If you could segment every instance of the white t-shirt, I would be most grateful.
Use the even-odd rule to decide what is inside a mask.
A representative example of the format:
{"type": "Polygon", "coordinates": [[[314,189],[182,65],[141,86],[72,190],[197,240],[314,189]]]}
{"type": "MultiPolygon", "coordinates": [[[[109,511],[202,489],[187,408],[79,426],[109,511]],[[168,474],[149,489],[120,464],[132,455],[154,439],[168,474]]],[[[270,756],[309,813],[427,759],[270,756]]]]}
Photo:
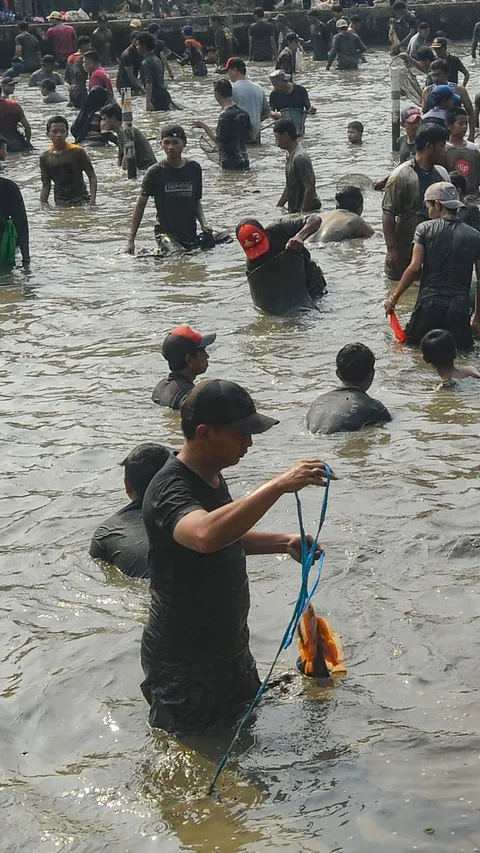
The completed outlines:
{"type": "Polygon", "coordinates": [[[264,91],[260,85],[247,79],[237,81],[232,84],[233,100],[236,104],[246,110],[250,117],[251,123],[257,139],[259,139],[262,114],[269,112],[268,102],[264,91]]]}

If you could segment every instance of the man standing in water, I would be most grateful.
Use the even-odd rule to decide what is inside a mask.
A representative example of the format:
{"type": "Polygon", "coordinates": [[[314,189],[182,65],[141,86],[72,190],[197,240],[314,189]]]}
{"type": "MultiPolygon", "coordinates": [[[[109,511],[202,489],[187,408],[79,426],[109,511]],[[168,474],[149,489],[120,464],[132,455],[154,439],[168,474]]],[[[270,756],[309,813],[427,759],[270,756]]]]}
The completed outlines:
{"type": "Polygon", "coordinates": [[[258,62],[267,62],[276,59],[277,49],[275,35],[275,29],[273,24],[265,20],[263,8],[258,7],[253,10],[253,15],[255,19],[254,23],[249,26],[249,61],[258,62]]]}
{"type": "MultiPolygon", "coordinates": [[[[23,266],[27,267],[30,263],[29,242],[29,230],[27,216],[22,194],[17,184],[13,181],[0,176],[0,248],[2,243],[6,229],[13,229],[17,236],[13,238],[14,244],[20,248],[23,266]]],[[[15,261],[15,247],[9,257],[2,257],[0,252],[0,269],[11,268],[15,261]]]]}
{"type": "Polygon", "coordinates": [[[67,120],[61,116],[54,116],[48,120],[46,130],[52,143],[51,147],[40,156],[40,166],[42,182],[40,200],[43,204],[48,201],[53,181],[55,204],[61,206],[78,206],[89,202],[93,206],[96,200],[97,186],[97,178],[91,162],[85,151],[81,146],[66,142],[69,128],[67,120]],[[83,177],[84,172],[88,176],[90,188],[90,195],[88,194],[83,177]]]}
{"type": "Polygon", "coordinates": [[[243,60],[232,56],[227,63],[226,69],[227,75],[232,85],[233,102],[248,112],[255,135],[255,141],[260,143],[260,138],[261,122],[272,115],[270,109],[264,89],[258,84],[253,82],[246,77],[246,66],[243,60]]]}
{"type": "Polygon", "coordinates": [[[382,205],[383,212],[382,223],[387,252],[385,263],[387,277],[392,280],[399,280],[410,262],[413,238],[417,225],[428,217],[424,202],[424,197],[427,187],[437,182],[449,180],[448,172],[443,166],[445,159],[445,147],[448,135],[445,129],[437,125],[427,125],[418,132],[415,141],[416,157],[401,164],[390,174],[386,184],[382,205]]]}
{"type": "Polygon", "coordinates": [[[208,368],[209,356],[205,349],[216,341],[216,333],[201,334],[187,326],[182,326],[174,329],[167,335],[162,344],[162,354],[168,363],[170,372],[166,378],[158,382],[152,394],[152,401],[158,405],[166,407],[179,411],[184,400],[194,387],[194,380],[200,375],[204,374],[208,368]]]}
{"type": "Polygon", "coordinates": [[[252,700],[260,684],[255,661],[249,649],[248,613],[250,605],[246,555],[287,553],[300,562],[300,536],[287,533],[265,533],[253,528],[282,495],[296,493],[308,485],[326,485],[325,464],[319,460],[303,461],[233,502],[221,471],[238,463],[252,445],[252,435],[261,434],[279,422],[257,412],[251,396],[237,383],[219,380],[202,380],[187,397],[181,409],[184,444],[177,456],[172,456],[151,482],[144,497],[143,516],[148,535],[151,600],[149,618],[142,637],[141,659],[145,677],[141,689],[150,707],[149,725],[183,735],[199,733],[238,713],[244,703],[252,700]]]}
{"type": "Polygon", "coordinates": [[[228,79],[222,78],[215,83],[214,89],[215,97],[218,104],[222,108],[215,131],[202,120],[194,120],[194,126],[203,129],[209,138],[218,145],[220,154],[220,162],[222,169],[230,171],[244,170],[249,169],[249,160],[246,148],[246,142],[255,142],[255,135],[248,112],[233,101],[233,94],[232,85],[228,79]]]}
{"type": "Polygon", "coordinates": [[[281,207],[287,204],[290,213],[300,212],[305,213],[321,209],[321,203],[316,193],[315,184],[315,175],[310,157],[300,144],[294,123],[287,119],[280,119],[275,124],[273,128],[277,146],[287,153],[285,169],[286,181],[286,186],[276,206],[281,207]]]}
{"type": "Polygon", "coordinates": [[[130,234],[127,246],[127,252],[132,255],[135,250],[135,238],[149,198],[153,196],[157,212],[157,224],[155,228],[155,237],[160,244],[164,235],[172,237],[185,248],[191,248],[199,245],[200,241],[197,232],[197,219],[204,233],[212,230],[207,227],[201,202],[202,194],[202,171],[200,166],[195,160],[187,160],[183,155],[187,140],[183,126],[176,124],[171,124],[163,127],[161,131],[161,142],[166,159],[152,166],[147,170],[131,221],[130,234]]]}
{"type": "Polygon", "coordinates": [[[143,59],[141,70],[142,79],[146,90],[146,111],[157,111],[168,110],[173,106],[171,97],[165,85],[164,76],[164,65],[162,61],[155,53],[155,38],[149,33],[140,33],[137,38],[136,43],[138,52],[143,59]]]}
{"type": "Polygon", "coordinates": [[[337,20],[337,34],[333,40],[332,48],[329,54],[326,70],[330,70],[335,59],[337,58],[337,70],[351,70],[358,69],[358,64],[360,59],[364,59],[364,55],[366,51],[366,47],[358,35],[348,29],[348,22],[344,19],[337,20]]]}

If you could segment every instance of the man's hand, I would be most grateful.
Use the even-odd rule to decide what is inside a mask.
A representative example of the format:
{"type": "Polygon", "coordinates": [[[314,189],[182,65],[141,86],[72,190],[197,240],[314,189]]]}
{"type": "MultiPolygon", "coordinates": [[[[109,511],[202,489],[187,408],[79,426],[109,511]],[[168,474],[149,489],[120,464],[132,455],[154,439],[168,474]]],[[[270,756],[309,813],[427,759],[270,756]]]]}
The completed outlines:
{"type": "MultiPolygon", "coordinates": [[[[314,460],[304,460],[299,462],[290,469],[278,476],[277,481],[281,487],[283,493],[293,493],[298,491],[309,485],[326,486],[327,482],[327,477],[325,469],[325,463],[318,459],[314,460]]],[[[332,479],[338,479],[332,471],[332,479]]]]}
{"type": "Polygon", "coordinates": [[[197,119],[196,118],[193,122],[193,126],[197,128],[199,128],[205,130],[206,126],[206,124],[203,120],[197,119]]]}
{"type": "Polygon", "coordinates": [[[385,258],[385,263],[388,268],[393,268],[398,265],[399,259],[399,254],[397,248],[393,248],[388,250],[385,258]]]}
{"type": "MultiPolygon", "coordinates": [[[[301,564],[302,555],[301,550],[301,538],[299,534],[290,535],[287,545],[287,551],[288,555],[301,564]]],[[[315,553],[315,561],[318,560],[322,552],[322,549],[318,544],[315,553]]],[[[313,538],[311,535],[307,535],[306,539],[309,549],[313,543],[313,538]]]]}
{"type": "Polygon", "coordinates": [[[396,305],[396,300],[393,296],[387,298],[384,304],[385,312],[388,317],[393,311],[396,305]]]}
{"type": "Polygon", "coordinates": [[[317,111],[317,108],[312,106],[311,106],[309,110],[308,111],[309,115],[313,116],[316,115],[317,111]]]}
{"type": "Polygon", "coordinates": [[[135,250],[135,243],[133,239],[129,239],[127,245],[126,249],[126,253],[130,254],[130,255],[134,254],[135,250]]]}
{"type": "Polygon", "coordinates": [[[303,241],[301,240],[295,235],[295,236],[289,239],[286,244],[285,248],[286,250],[290,249],[298,252],[302,252],[303,248],[303,241]]]}

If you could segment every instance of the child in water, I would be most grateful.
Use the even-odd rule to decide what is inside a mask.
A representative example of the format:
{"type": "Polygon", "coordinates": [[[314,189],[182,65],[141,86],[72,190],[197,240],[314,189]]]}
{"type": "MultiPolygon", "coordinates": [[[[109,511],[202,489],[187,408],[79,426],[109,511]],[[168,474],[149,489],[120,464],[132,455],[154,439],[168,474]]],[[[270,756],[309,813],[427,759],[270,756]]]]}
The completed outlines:
{"type": "Polygon", "coordinates": [[[347,129],[347,139],[350,144],[360,145],[363,143],[363,139],[364,125],[359,121],[353,121],[348,124],[347,129]]]}
{"type": "Polygon", "coordinates": [[[454,338],[450,332],[442,329],[436,329],[427,333],[422,339],[420,344],[420,348],[424,360],[427,364],[431,364],[437,371],[442,381],[439,387],[443,387],[453,384],[458,380],[470,377],[480,379],[480,374],[477,369],[470,365],[456,367],[454,362],[457,354],[454,338]]]}

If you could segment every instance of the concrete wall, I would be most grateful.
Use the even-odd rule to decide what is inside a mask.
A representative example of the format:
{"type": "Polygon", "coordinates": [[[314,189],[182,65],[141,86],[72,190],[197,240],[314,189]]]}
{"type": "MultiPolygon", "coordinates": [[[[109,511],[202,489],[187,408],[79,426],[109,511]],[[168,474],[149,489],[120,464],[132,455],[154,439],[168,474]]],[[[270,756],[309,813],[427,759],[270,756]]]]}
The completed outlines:
{"type": "MultiPolygon", "coordinates": [[[[480,20],[480,2],[450,2],[411,6],[417,15],[417,19],[427,21],[434,31],[442,29],[454,40],[470,39],[476,22],[480,20]]],[[[388,41],[388,21],[391,15],[391,6],[378,6],[355,9],[365,22],[360,36],[368,45],[386,45],[388,41]]],[[[179,54],[183,53],[182,27],[188,23],[193,25],[196,35],[203,41],[207,41],[208,16],[194,16],[193,17],[165,18],[159,21],[168,47],[179,54]]],[[[233,29],[240,46],[240,53],[245,54],[247,50],[248,28],[253,19],[252,14],[226,14],[223,19],[233,29]]],[[[0,25],[0,68],[7,68],[13,53],[14,38],[18,31],[16,25],[0,25]]],[[[128,20],[111,20],[110,26],[114,35],[114,45],[118,54],[128,45],[130,29],[128,20]]],[[[290,25],[303,39],[308,37],[308,22],[306,13],[302,11],[285,12],[290,25]]],[[[91,34],[96,26],[94,22],[74,24],[78,34],[91,34]]],[[[326,21],[332,16],[328,9],[320,9],[320,17],[326,21]]],[[[39,29],[46,30],[49,25],[39,25],[39,29]]]]}

